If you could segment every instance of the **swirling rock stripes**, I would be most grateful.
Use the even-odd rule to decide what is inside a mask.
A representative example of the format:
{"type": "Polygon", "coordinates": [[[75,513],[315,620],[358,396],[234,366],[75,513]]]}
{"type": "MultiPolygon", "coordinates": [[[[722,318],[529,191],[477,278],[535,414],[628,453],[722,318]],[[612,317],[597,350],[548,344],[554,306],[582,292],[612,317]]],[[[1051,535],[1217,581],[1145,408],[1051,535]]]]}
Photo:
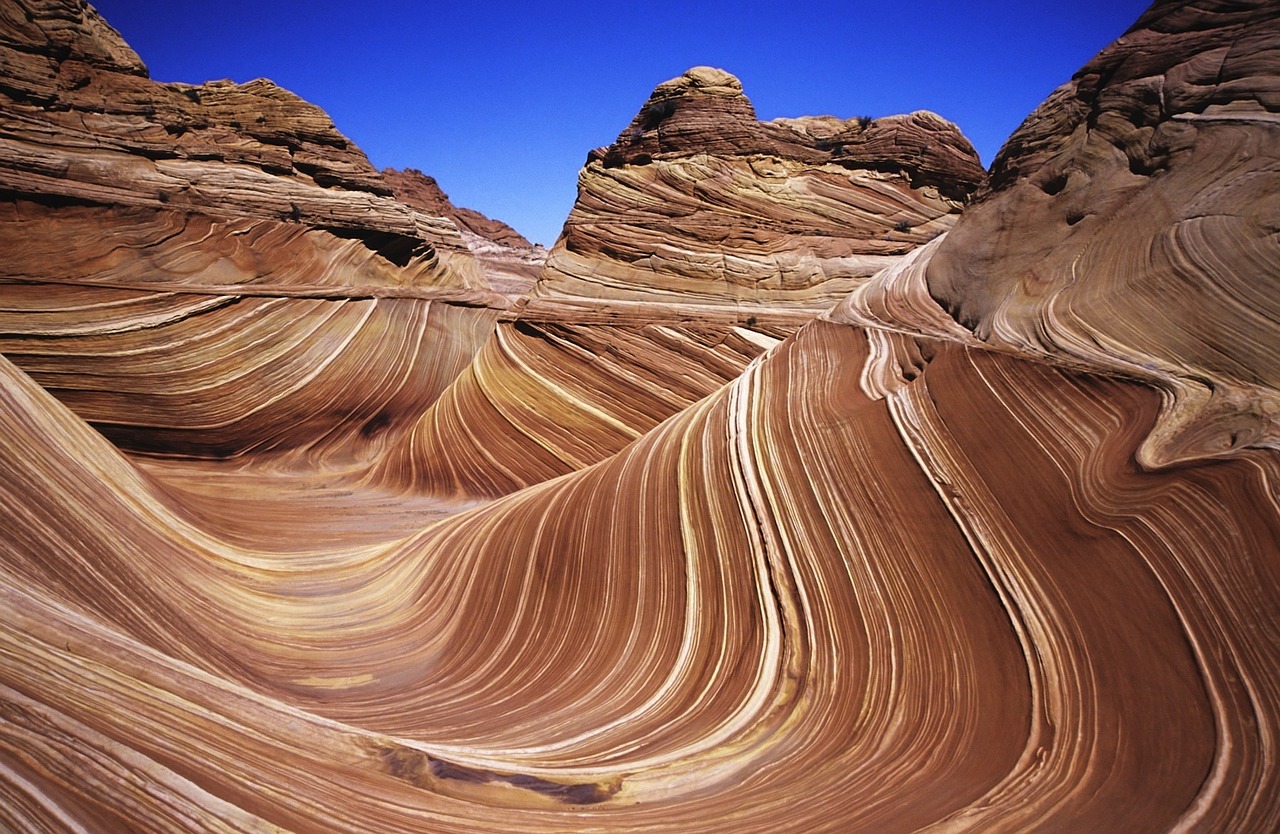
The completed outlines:
{"type": "MultiPolygon", "coordinates": [[[[222,80],[198,86],[151,82],[142,61],[84,0],[10,0],[1,19],[0,62],[5,68],[5,82],[0,88],[0,187],[8,194],[60,207],[71,205],[169,211],[233,221],[248,219],[282,222],[361,242],[369,251],[403,264],[417,256],[469,252],[452,221],[415,210],[391,197],[392,190],[360,150],[340,133],[325,112],[263,78],[240,84],[222,80]]],[[[472,276],[484,280],[477,267],[472,276]]]]}
{"type": "MultiPolygon", "coordinates": [[[[1277,775],[1262,752],[1275,744],[1275,729],[1266,717],[1280,702],[1276,681],[1260,659],[1277,649],[1276,635],[1258,624],[1276,621],[1278,578],[1274,547],[1280,533],[1275,501],[1276,460],[1259,454],[1233,468],[1202,468],[1164,477],[1143,473],[1128,453],[1154,415],[1155,397],[1139,388],[1072,381],[1085,395],[1045,402],[1026,397],[1026,378],[988,360],[972,363],[981,381],[1038,442],[1020,449],[1008,442],[994,453],[967,461],[978,474],[996,468],[1005,455],[1010,465],[1026,466],[1039,453],[1067,472],[1076,458],[1069,494],[1047,499],[1071,503],[1082,519],[1111,535],[1090,540],[1088,548],[1066,549],[1050,564],[1056,588],[1041,586],[1051,594],[1068,587],[1069,572],[1078,572],[1081,589],[1071,618],[1046,608],[1041,624],[1071,625],[1075,658],[1088,658],[1096,694],[1059,707],[1077,710],[1094,704],[1089,733],[1145,733],[1162,751],[1158,760],[1149,760],[1100,734],[1072,789],[1083,792],[1094,790],[1089,782],[1105,772],[1119,796],[1127,792],[1124,782],[1143,785],[1143,800],[1151,805],[1145,824],[1157,828],[1194,825],[1209,830],[1267,830],[1280,810],[1257,799],[1254,789],[1268,793],[1277,775]],[[1179,780],[1198,791],[1190,803],[1173,802],[1166,794],[1179,780]],[[1181,700],[1175,739],[1162,715],[1165,705],[1181,700]],[[1188,674],[1175,663],[1190,647],[1196,674],[1188,674]],[[1205,759],[1196,746],[1212,749],[1212,766],[1200,771],[1190,763],[1205,759]],[[1082,413],[1085,407],[1115,425],[1110,431],[1082,413]],[[1109,729],[1105,710],[1118,708],[1118,723],[1109,729]],[[1134,657],[1144,658],[1141,676],[1132,674],[1134,657]],[[1162,823],[1156,816],[1161,805],[1168,816],[1162,823]]],[[[1007,482],[990,476],[993,504],[1025,515],[1025,495],[1016,496],[1007,482]]],[[[1020,818],[999,820],[1010,828],[1031,825],[1038,801],[1026,796],[1016,804],[1020,818]]],[[[943,411],[939,416],[963,446],[969,430],[943,411]]],[[[1055,736],[1072,736],[1061,713],[1050,721],[1055,736]]],[[[1101,814],[1083,827],[1115,826],[1115,817],[1101,814]]],[[[1048,538],[1055,534],[1044,519],[1034,527],[1048,538]]],[[[1055,696],[1081,691],[1062,687],[1060,674],[1055,696]]],[[[1041,645],[1037,656],[1047,662],[1051,654],[1041,645]]],[[[1043,769],[1055,756],[1048,754],[1035,767],[1043,769]]],[[[1006,575],[1035,575],[1023,567],[1006,575]]],[[[1050,804],[1045,817],[1061,813],[1050,804]]]]}
{"type": "Polygon", "coordinates": [[[359,242],[295,223],[240,218],[225,220],[203,215],[171,211],[119,208],[105,209],[75,206],[49,207],[28,199],[0,205],[0,243],[9,255],[0,274],[6,281],[80,284],[176,291],[305,295],[398,295],[449,298],[498,305],[502,300],[485,290],[485,279],[469,255],[445,251],[427,250],[402,264],[395,263],[359,242]]]}
{"type": "Polygon", "coordinates": [[[1280,103],[1276,97],[1280,20],[1270,3],[1182,2],[1155,3],[1123,38],[1099,53],[1025,121],[994,161],[992,186],[938,246],[926,267],[928,292],[959,322],[984,341],[1018,350],[1158,378],[1171,400],[1161,426],[1142,450],[1143,463],[1154,467],[1280,444],[1280,403],[1275,396],[1280,363],[1280,250],[1275,232],[1280,209],[1280,103]]]}
{"type": "Polygon", "coordinates": [[[1,212],[0,341],[0,362],[0,826],[17,830],[416,831],[1273,831],[1280,828],[1280,458],[1269,435],[1275,402],[1271,274],[1274,13],[1264,4],[1163,1],[1031,117],[998,160],[990,190],[949,231],[868,278],[820,322],[808,320],[823,289],[808,279],[850,254],[831,234],[945,192],[933,178],[967,155],[958,131],[927,113],[871,124],[822,119],[760,124],[731,76],[702,68],[660,88],[618,143],[588,161],[636,185],[626,198],[669,225],[693,272],[800,253],[780,295],[680,297],[654,238],[572,223],[561,248],[587,265],[571,295],[513,299],[490,291],[446,222],[423,224],[320,113],[267,83],[157,89],[127,46],[77,0],[2,4],[0,176],[21,194],[1,212]],[[746,168],[773,205],[792,204],[805,223],[773,229],[742,208],[746,168]],[[212,172],[177,211],[149,186],[181,172],[212,172]],[[249,100],[270,110],[256,128],[228,129],[249,100]],[[866,186],[845,212],[835,165],[866,186]],[[660,276],[612,287],[614,263],[660,276]],[[82,124],[43,149],[68,111],[82,124]],[[355,209],[363,225],[319,226],[355,209]],[[220,159],[195,159],[208,142],[226,145],[220,159]],[[111,157],[96,173],[76,166],[98,153],[111,157]],[[103,183],[110,170],[147,176],[103,183]],[[96,123],[111,139],[84,145],[96,123]],[[922,135],[954,138],[927,150],[922,135]]]}
{"type": "Polygon", "coordinates": [[[468,363],[493,324],[496,313],[411,299],[354,300],[154,294],[91,288],[52,287],[33,303],[28,285],[0,284],[0,350],[120,445],[137,451],[219,457],[314,448],[315,454],[341,449],[336,456],[359,460],[360,448],[407,428],[468,363]],[[359,377],[364,385],[353,389],[349,380],[359,377]]]}
{"type": "Polygon", "coordinates": [[[609,457],[659,423],[730,381],[754,358],[794,328],[790,326],[653,324],[579,325],[529,320],[501,324],[473,361],[415,425],[411,433],[378,464],[375,477],[385,485],[437,496],[495,497],[579,469],[609,457]]]}
{"type": "MultiPolygon", "coordinates": [[[[980,829],[1042,825],[1147,827],[1154,821],[1269,819],[1276,807],[1230,786],[1274,781],[1269,724],[1255,720],[1274,711],[1273,649],[1228,609],[1234,593],[1245,593],[1251,617],[1276,618],[1275,576],[1265,557],[1277,522],[1273,460],[1238,461],[1188,473],[1142,473],[1130,462],[1160,403],[1149,389],[938,343],[917,376],[880,400],[863,394],[861,366],[872,356],[867,336],[847,326],[816,323],[750,366],[740,378],[602,462],[379,546],[290,557],[297,564],[238,551],[168,516],[122,459],[82,482],[128,496],[113,535],[152,537],[142,559],[177,560],[164,571],[169,627],[162,632],[101,606],[93,619],[197,665],[225,682],[201,696],[228,708],[227,687],[254,686],[259,710],[294,716],[275,750],[312,749],[306,763],[258,770],[266,749],[245,730],[220,742],[257,751],[239,765],[188,760],[182,770],[202,790],[246,800],[228,784],[249,768],[272,802],[246,807],[281,825],[311,827],[333,802],[350,803],[327,824],[357,830],[410,830],[424,818],[456,831],[499,824],[514,807],[528,830],[696,827],[733,830],[914,828],[932,823],[980,829]],[[1203,571],[1181,546],[1200,532],[1181,518],[1191,510],[1238,548],[1211,558],[1221,576],[1268,576],[1249,593],[1203,571]],[[298,784],[341,761],[352,763],[367,797],[298,784]],[[203,658],[198,635],[216,636],[236,663],[203,658]],[[1236,710],[1247,695],[1255,718],[1236,710]]],[[[91,586],[28,582],[21,594],[90,605],[91,586]]],[[[47,521],[9,545],[6,566],[25,547],[49,554],[47,521]]],[[[11,371],[8,381],[41,408],[8,407],[14,418],[54,408],[11,371]]],[[[62,508],[83,501],[45,477],[40,490],[62,508]]],[[[140,555],[98,536],[107,565],[140,555]]],[[[60,444],[101,442],[69,423],[60,444]]],[[[10,458],[10,484],[40,459],[10,458]]],[[[173,760],[144,743],[161,767],[173,760]]]]}
{"type": "Polygon", "coordinates": [[[849,171],[835,165],[819,167],[774,157],[723,159],[703,154],[686,159],[617,168],[590,163],[580,179],[580,193],[561,240],[551,251],[537,290],[540,295],[598,297],[618,299],[729,302],[822,309],[900,255],[952,226],[957,205],[933,193],[918,192],[900,175],[849,171]]]}

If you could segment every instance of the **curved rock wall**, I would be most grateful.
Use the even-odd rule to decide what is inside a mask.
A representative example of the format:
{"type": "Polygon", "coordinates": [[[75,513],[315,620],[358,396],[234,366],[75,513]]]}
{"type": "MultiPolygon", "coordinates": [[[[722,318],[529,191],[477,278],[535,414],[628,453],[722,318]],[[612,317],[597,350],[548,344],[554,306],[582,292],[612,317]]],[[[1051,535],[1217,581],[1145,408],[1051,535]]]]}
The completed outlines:
{"type": "Polygon", "coordinates": [[[378,481],[394,489],[445,496],[497,497],[594,464],[614,454],[670,416],[684,410],[737,377],[751,361],[793,331],[795,327],[669,324],[596,326],[524,321],[501,325],[465,371],[423,415],[402,443],[387,453],[377,467],[378,481]]]}
{"type": "MultiPolygon", "coordinates": [[[[1269,3],[1161,2],[1032,116],[1002,153],[989,186],[949,232],[900,255],[815,322],[809,306],[838,283],[740,301],[670,270],[619,271],[641,229],[578,238],[599,279],[556,277],[577,227],[562,240],[537,298],[516,300],[464,277],[482,274],[464,249],[410,247],[401,265],[386,242],[249,211],[240,217],[23,190],[0,211],[9,270],[0,286],[0,828],[7,830],[422,831],[1274,831],[1280,828],[1280,457],[1266,423],[1275,394],[1271,90],[1280,38],[1269,3]]],[[[821,119],[761,125],[727,75],[701,69],[658,89],[629,132],[583,176],[618,177],[691,253],[723,240],[723,264],[821,248],[800,229],[728,223],[744,192],[685,175],[700,164],[729,182],[755,164],[784,168],[761,212],[795,187],[841,189],[835,167],[863,184],[807,205],[851,239],[936,192],[916,130],[821,119]],[[853,169],[815,142],[864,136],[920,164],[853,169]]],[[[1,4],[8,90],[26,90],[70,60],[149,85],[136,58],[82,2],[1,4]]],[[[36,99],[8,92],[2,118],[41,111],[36,99]]],[[[341,202],[356,186],[306,184],[341,202]]]]}
{"type": "Polygon", "coordinates": [[[1034,112],[1008,142],[993,165],[992,187],[940,245],[926,267],[928,292],[981,340],[1034,354],[1063,357],[1159,379],[1175,403],[1162,441],[1147,448],[1144,458],[1153,465],[1230,452],[1249,445],[1280,445],[1280,247],[1277,236],[1280,207],[1280,82],[1280,15],[1267,3],[1168,2],[1156,4],[1116,43],[1104,50],[1034,112]]]}
{"type": "Polygon", "coordinates": [[[198,86],[153,83],[140,60],[90,6],[75,0],[24,2],[6,5],[0,36],[0,60],[10,73],[0,88],[0,189],[8,199],[0,208],[0,350],[125,449],[159,454],[212,457],[284,452],[368,461],[387,439],[411,425],[477,351],[509,297],[495,292],[453,222],[398,202],[381,176],[320,110],[263,79],[240,85],[227,81],[198,86]]]}
{"type": "MultiPolygon", "coordinates": [[[[1131,456],[1155,417],[1160,398],[1147,388],[949,345],[908,342],[914,379],[878,400],[862,389],[877,352],[866,334],[840,325],[812,325],[718,394],[660,426],[616,457],[381,546],[281,555],[237,549],[185,526],[101,441],[10,368],[5,387],[6,499],[40,493],[59,515],[32,506],[17,518],[4,564],[24,578],[6,623],[12,705],[38,702],[18,720],[70,732],[81,757],[129,727],[135,771],[155,779],[182,774],[180,797],[217,815],[247,811],[275,824],[325,830],[485,829],[515,824],[532,831],[655,826],[745,830],[914,828],[938,821],[983,830],[1041,825],[1159,829],[1194,821],[1211,828],[1275,819],[1270,723],[1277,705],[1274,638],[1251,625],[1276,616],[1274,457],[1260,455],[1207,469],[1144,474],[1131,456]],[[84,660],[92,684],[74,701],[50,677],[84,660]],[[104,662],[127,672],[109,687],[94,671],[104,662]],[[180,754],[162,741],[170,733],[186,740],[180,754]]],[[[94,807],[101,795],[55,778],[43,795],[63,808],[94,807]]]]}

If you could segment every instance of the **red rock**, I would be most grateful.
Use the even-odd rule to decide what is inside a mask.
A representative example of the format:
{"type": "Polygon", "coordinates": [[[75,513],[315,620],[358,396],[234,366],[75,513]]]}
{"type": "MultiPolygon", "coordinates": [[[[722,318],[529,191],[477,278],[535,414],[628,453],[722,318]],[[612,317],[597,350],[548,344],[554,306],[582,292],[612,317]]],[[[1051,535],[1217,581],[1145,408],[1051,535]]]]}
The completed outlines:
{"type": "MultiPolygon", "coordinates": [[[[851,251],[779,213],[790,187],[818,191],[793,204],[820,215],[864,246],[895,214],[948,202],[905,170],[848,169],[758,149],[781,134],[805,154],[856,126],[822,117],[760,127],[727,77],[703,70],[661,90],[680,99],[671,132],[637,136],[651,159],[589,164],[571,232],[583,270],[528,303],[466,284],[474,260],[463,245],[393,263],[382,249],[267,210],[280,194],[328,194],[330,213],[366,198],[389,217],[428,215],[357,185],[362,169],[312,143],[338,182],[323,186],[234,125],[239,91],[215,120],[240,160],[208,159],[202,210],[150,206],[132,182],[87,176],[88,162],[165,146],[148,115],[130,114],[144,138],[123,140],[123,110],[93,110],[71,135],[34,100],[0,102],[0,115],[20,126],[25,191],[0,205],[0,493],[0,830],[584,831],[1280,831],[1280,450],[1250,419],[1275,414],[1276,150],[1272,92],[1280,40],[1269,5],[1163,1],[1030,119],[1002,154],[993,185],[949,233],[896,256],[817,322],[814,286],[797,280],[772,297],[740,268],[742,295],[702,289],[675,267],[762,263],[761,252],[816,267],[851,251]],[[38,190],[40,171],[73,175],[66,194],[38,190]],[[756,210],[760,226],[733,222],[725,206],[756,210]],[[227,170],[257,170],[248,189],[227,170]],[[651,214],[609,225],[640,204],[651,214]]],[[[866,145],[925,169],[929,116],[866,127],[866,145]]],[[[117,40],[76,49],[120,90],[149,90],[117,40]]],[[[49,44],[101,26],[81,5],[33,2],[49,44]]],[[[280,96],[278,136],[325,134],[307,110],[280,96]]],[[[473,233],[442,217],[433,227],[459,241],[473,233]]]]}
{"type": "Polygon", "coordinates": [[[671,299],[686,303],[823,310],[870,275],[952,226],[967,196],[986,180],[976,154],[955,126],[931,113],[843,121],[829,117],[759,121],[737,78],[720,70],[701,66],[658,86],[630,125],[610,147],[592,151],[579,178],[579,195],[560,240],[552,251],[538,289],[539,297],[583,296],[636,301],[671,299]]]}
{"type": "Polygon", "coordinates": [[[531,243],[506,223],[489,218],[473,209],[456,207],[441,189],[435,179],[411,168],[406,170],[384,169],[381,174],[398,201],[432,215],[449,218],[457,225],[464,239],[487,273],[490,285],[498,291],[521,295],[527,292],[537,280],[546,257],[546,250],[531,243]]]}

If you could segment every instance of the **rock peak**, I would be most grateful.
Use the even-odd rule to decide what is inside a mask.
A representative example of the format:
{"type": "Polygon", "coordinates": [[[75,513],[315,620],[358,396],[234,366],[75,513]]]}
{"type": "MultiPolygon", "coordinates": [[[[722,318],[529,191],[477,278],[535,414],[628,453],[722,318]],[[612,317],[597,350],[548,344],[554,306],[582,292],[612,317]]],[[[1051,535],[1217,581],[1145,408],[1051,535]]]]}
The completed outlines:
{"type": "Polygon", "coordinates": [[[146,78],[148,71],[140,58],[94,8],[83,0],[14,0],[0,4],[0,39],[5,47],[20,58],[5,64],[4,89],[22,98],[40,98],[47,79],[55,74],[62,63],[68,62],[146,78]]]}
{"type": "Polygon", "coordinates": [[[730,97],[743,97],[742,84],[737,77],[722,69],[706,66],[697,66],[686,71],[680,76],[662,83],[655,88],[653,97],[661,96],[668,97],[675,95],[697,94],[730,97]]]}
{"type": "Polygon", "coordinates": [[[681,75],[657,85],[636,116],[615,142],[613,149],[628,148],[644,159],[657,154],[686,151],[707,144],[728,142],[738,145],[749,143],[757,124],[754,108],[743,92],[741,82],[732,74],[717,68],[700,66],[689,69],[681,75]]]}
{"type": "Polygon", "coordinates": [[[769,156],[817,165],[830,162],[851,169],[906,172],[914,187],[932,185],[950,199],[963,200],[987,179],[976,152],[956,126],[928,110],[874,120],[864,117],[841,119],[829,116],[792,118],[760,123],[739,79],[725,70],[700,65],[656,86],[634,119],[610,146],[591,151],[587,163],[598,162],[609,168],[709,154],[724,157],[769,156]]]}

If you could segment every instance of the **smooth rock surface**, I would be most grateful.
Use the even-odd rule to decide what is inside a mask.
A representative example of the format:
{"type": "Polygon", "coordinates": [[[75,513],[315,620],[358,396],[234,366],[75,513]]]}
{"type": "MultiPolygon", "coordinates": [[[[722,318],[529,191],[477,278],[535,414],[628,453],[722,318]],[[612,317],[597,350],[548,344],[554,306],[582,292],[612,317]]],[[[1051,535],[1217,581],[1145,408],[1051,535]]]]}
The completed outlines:
{"type": "MultiPolygon", "coordinates": [[[[4,195],[0,227],[8,271],[0,289],[0,829],[19,831],[591,832],[1280,831],[1280,450],[1245,414],[1267,414],[1276,392],[1274,124],[1268,117],[1280,45],[1272,4],[1166,0],[1041,107],[1009,143],[983,196],[945,234],[903,253],[814,322],[820,282],[789,295],[703,291],[673,268],[614,285],[604,225],[594,231],[596,286],[549,275],[536,298],[489,291],[468,247],[435,245],[398,265],[376,246],[305,221],[20,192],[4,195]],[[1068,222],[1077,186],[1097,201],[1098,220],[1068,222]]],[[[744,203],[743,173],[780,186],[754,203],[773,217],[786,189],[832,180],[830,228],[851,240],[926,199],[908,170],[857,170],[800,157],[815,142],[876,129],[820,118],[761,127],[729,75],[700,69],[657,91],[650,112],[679,104],[626,148],[652,156],[586,171],[632,184],[629,198],[672,216],[673,264],[707,252],[707,229],[744,203]],[[798,136],[788,157],[755,152],[778,136],[798,136]],[[831,166],[858,177],[858,212],[831,166]]],[[[82,3],[0,4],[11,88],[37,89],[43,68],[73,60],[148,85],[136,56],[82,3]]],[[[840,258],[798,230],[761,226],[762,247],[824,265],[840,258]]],[[[281,171],[270,181],[403,205],[388,196],[281,171]]],[[[724,222],[723,262],[757,258],[740,228],[724,222]]],[[[49,163],[74,157],[59,126],[46,119],[49,163]]],[[[919,161],[915,126],[877,139],[919,161]]],[[[26,97],[0,107],[37,123],[48,106],[26,97]]],[[[638,246],[635,228],[621,224],[614,253],[638,246]]]]}
{"type": "Polygon", "coordinates": [[[1155,466],[1256,445],[1280,448],[1280,173],[1280,13],[1269,3],[1165,2],[1152,7],[1125,36],[1096,56],[1028,118],[995,159],[991,185],[925,265],[927,290],[958,321],[987,343],[1039,355],[1067,358],[1159,380],[1172,402],[1158,436],[1144,448],[1143,460],[1155,466]]]}

